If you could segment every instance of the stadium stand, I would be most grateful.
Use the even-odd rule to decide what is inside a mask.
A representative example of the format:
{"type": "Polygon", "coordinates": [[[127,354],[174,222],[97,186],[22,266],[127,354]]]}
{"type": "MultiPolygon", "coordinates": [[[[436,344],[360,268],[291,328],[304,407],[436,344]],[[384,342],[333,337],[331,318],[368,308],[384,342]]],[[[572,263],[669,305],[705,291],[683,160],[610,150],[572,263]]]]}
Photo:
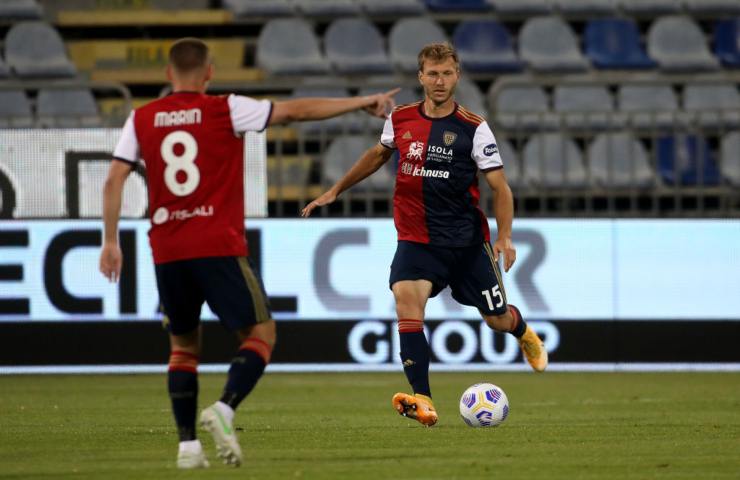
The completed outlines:
{"type": "Polygon", "coordinates": [[[424,0],[428,9],[431,11],[446,12],[480,12],[490,10],[490,5],[484,0],[424,0]]]}
{"type": "Polygon", "coordinates": [[[566,14],[583,15],[611,15],[616,13],[617,7],[617,0],[555,0],[556,6],[559,11],[566,14]]]}
{"type": "Polygon", "coordinates": [[[648,33],[648,54],[657,61],[661,69],[669,71],[690,71],[713,70],[718,68],[718,62],[711,54],[708,48],[703,34],[700,28],[691,18],[679,15],[658,18],[653,24],[648,33]]]}
{"type": "Polygon", "coordinates": [[[309,16],[341,16],[356,15],[360,13],[360,6],[353,0],[293,0],[298,11],[304,15],[309,16]]]}
{"type": "Polygon", "coordinates": [[[503,15],[522,16],[544,14],[551,13],[553,6],[551,0],[487,0],[496,12],[503,15]]]}
{"type": "Polygon", "coordinates": [[[523,66],[514,49],[511,37],[505,27],[495,20],[466,20],[459,23],[455,29],[452,41],[458,52],[463,69],[469,73],[519,71],[523,66]]]}
{"type": "Polygon", "coordinates": [[[20,77],[71,77],[76,75],[77,70],[67,57],[63,40],[54,28],[43,22],[21,22],[13,25],[6,34],[5,41],[5,57],[8,64],[14,73],[20,77]]]}
{"type": "MultiPolygon", "coordinates": [[[[346,135],[335,139],[325,153],[322,160],[323,176],[327,185],[331,185],[342,177],[365,151],[378,143],[378,138],[374,136],[352,135],[346,135]]],[[[382,192],[387,193],[393,190],[395,175],[391,173],[390,162],[352,189],[359,192],[382,192]]]]}
{"type": "Polygon", "coordinates": [[[577,38],[572,28],[560,18],[551,16],[541,16],[527,20],[521,30],[519,36],[519,55],[534,70],[540,72],[556,72],[583,71],[588,68],[588,63],[580,51],[577,38]]]}
{"type": "Polygon", "coordinates": [[[326,54],[332,66],[337,72],[345,74],[360,74],[391,73],[389,58],[385,51],[383,39],[377,28],[367,20],[358,18],[338,19],[330,24],[324,36],[324,43],[326,54]]]}
{"type": "Polygon", "coordinates": [[[297,18],[270,20],[263,28],[259,36],[257,47],[257,64],[271,74],[315,74],[329,73],[329,63],[322,55],[319,46],[319,42],[310,25],[304,20],[297,18]]]}
{"type": "Polygon", "coordinates": [[[654,172],[650,166],[648,153],[644,146],[629,132],[623,132],[605,133],[598,135],[588,148],[588,159],[590,179],[592,186],[610,188],[642,188],[653,186],[656,180],[654,172]]]}
{"type": "Polygon", "coordinates": [[[402,19],[393,25],[389,35],[389,49],[391,60],[396,68],[405,73],[416,72],[418,69],[417,57],[418,53],[424,45],[435,42],[448,41],[447,35],[438,24],[427,18],[414,18],[402,19]]]}
{"type": "Polygon", "coordinates": [[[404,15],[418,15],[423,14],[426,10],[423,4],[417,0],[357,0],[363,11],[370,15],[389,15],[393,16],[404,15]]]}
{"type": "Polygon", "coordinates": [[[694,14],[735,14],[740,13],[740,3],[735,0],[684,0],[684,4],[687,11],[694,14]]]}
{"type": "Polygon", "coordinates": [[[576,143],[561,133],[542,133],[533,135],[525,145],[522,155],[522,170],[523,178],[527,185],[532,187],[553,188],[581,188],[586,186],[587,176],[583,161],[583,155],[576,143]]]}
{"type": "Polygon", "coordinates": [[[636,129],[665,128],[676,125],[679,111],[678,99],[675,92],[671,86],[666,84],[627,84],[619,87],[617,97],[618,110],[627,116],[626,121],[628,125],[636,129]]]}
{"type": "Polygon", "coordinates": [[[588,21],[584,35],[585,53],[595,67],[602,69],[637,69],[654,68],[657,64],[648,57],[640,43],[640,34],[635,22],[628,19],[600,19],[588,21]]]}
{"type": "Polygon", "coordinates": [[[711,128],[727,128],[740,126],[740,94],[735,86],[730,84],[687,84],[684,89],[683,98],[683,108],[700,126],[711,128]]]}
{"type": "Polygon", "coordinates": [[[33,126],[34,120],[31,105],[24,91],[20,90],[0,90],[0,128],[29,128],[33,126]]]}
{"type": "Polygon", "coordinates": [[[290,16],[296,13],[294,3],[290,0],[222,0],[223,6],[237,17],[247,17],[251,16],[264,17],[268,17],[290,16]]]}
{"type": "MultiPolygon", "coordinates": [[[[359,113],[352,113],[341,117],[336,117],[319,121],[301,122],[295,126],[303,134],[316,136],[321,135],[346,133],[347,132],[355,132],[360,128],[359,113]]],[[[296,98],[311,97],[320,97],[341,98],[349,96],[347,89],[339,87],[315,87],[307,86],[296,88],[293,92],[292,97],[296,98]]]]}
{"type": "Polygon", "coordinates": [[[562,85],[555,88],[553,96],[553,109],[560,117],[567,128],[574,129],[594,129],[598,130],[618,126],[621,122],[614,115],[614,102],[609,92],[605,87],[596,85],[562,85]]]}
{"type": "Polygon", "coordinates": [[[655,15],[676,13],[681,10],[681,0],[620,0],[620,7],[626,14],[637,16],[648,16],[655,15]]]}
{"type": "Polygon", "coordinates": [[[740,186],[740,131],[735,131],[724,136],[721,141],[720,154],[721,163],[720,165],[723,178],[733,186],[740,186]]]}
{"type": "Polygon", "coordinates": [[[533,130],[553,128],[557,125],[557,120],[550,110],[548,97],[544,90],[537,86],[520,85],[505,87],[498,95],[494,95],[494,84],[487,94],[491,111],[495,112],[494,124],[510,130],[533,130]]]}
{"type": "Polygon", "coordinates": [[[60,90],[54,89],[41,89],[38,94],[37,101],[37,107],[38,125],[42,127],[70,128],[79,127],[91,127],[100,126],[102,122],[98,112],[96,103],[91,91],[86,89],[64,89],[60,90]]]}
{"type": "Polygon", "coordinates": [[[5,20],[37,20],[42,18],[43,14],[43,8],[34,0],[5,0],[0,3],[0,19],[5,20]]]}
{"type": "Polygon", "coordinates": [[[657,139],[656,152],[658,163],[658,170],[663,181],[666,185],[689,186],[700,186],[717,185],[720,180],[720,175],[709,145],[705,138],[697,135],[678,134],[671,136],[662,136],[657,139]]]}

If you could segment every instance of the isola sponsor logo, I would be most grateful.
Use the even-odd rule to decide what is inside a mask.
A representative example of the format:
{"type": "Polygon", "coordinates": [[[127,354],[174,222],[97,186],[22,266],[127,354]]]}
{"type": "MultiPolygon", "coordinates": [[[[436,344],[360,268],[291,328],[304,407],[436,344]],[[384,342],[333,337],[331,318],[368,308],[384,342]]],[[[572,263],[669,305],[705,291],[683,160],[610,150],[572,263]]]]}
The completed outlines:
{"type": "Polygon", "coordinates": [[[484,147],[483,151],[484,155],[489,156],[490,156],[498,152],[498,148],[496,144],[492,143],[484,147]]]}
{"type": "Polygon", "coordinates": [[[177,220],[186,220],[195,217],[209,217],[214,215],[214,209],[213,205],[206,206],[202,205],[203,206],[196,207],[191,210],[183,209],[170,212],[167,208],[161,207],[156,210],[152,217],[152,222],[157,225],[163,224],[168,221],[177,220]]]}

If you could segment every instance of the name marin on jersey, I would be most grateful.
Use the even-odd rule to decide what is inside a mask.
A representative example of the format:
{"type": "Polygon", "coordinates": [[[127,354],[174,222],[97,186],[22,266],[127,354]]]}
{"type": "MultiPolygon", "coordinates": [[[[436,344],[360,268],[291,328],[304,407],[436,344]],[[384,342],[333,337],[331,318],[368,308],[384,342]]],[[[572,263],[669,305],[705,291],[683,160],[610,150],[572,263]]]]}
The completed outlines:
{"type": "Polygon", "coordinates": [[[211,217],[214,213],[214,209],[213,205],[207,206],[203,205],[192,209],[193,210],[182,209],[169,212],[166,207],[160,207],[157,209],[152,217],[152,223],[159,225],[172,220],[186,220],[195,217],[211,217]]]}
{"type": "Polygon", "coordinates": [[[190,124],[201,124],[202,114],[200,108],[193,108],[193,109],[164,112],[156,112],[154,119],[154,127],[166,127],[190,124]]]}

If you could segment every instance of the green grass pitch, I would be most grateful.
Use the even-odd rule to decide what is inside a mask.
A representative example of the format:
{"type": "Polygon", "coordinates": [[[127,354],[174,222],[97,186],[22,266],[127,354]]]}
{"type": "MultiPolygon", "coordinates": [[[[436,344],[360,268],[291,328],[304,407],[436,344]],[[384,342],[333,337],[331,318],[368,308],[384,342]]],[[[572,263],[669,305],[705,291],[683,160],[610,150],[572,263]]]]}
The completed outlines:
{"type": "MultiPolygon", "coordinates": [[[[217,463],[211,439],[201,435],[212,463],[210,470],[178,472],[174,466],[177,444],[163,375],[117,376],[0,376],[0,479],[167,479],[441,479],[681,479],[740,478],[740,373],[482,373],[432,373],[432,387],[441,422],[429,429],[397,415],[389,406],[392,394],[407,387],[401,372],[380,374],[268,374],[241,407],[236,422],[246,457],[245,464],[237,470],[217,463]],[[503,387],[511,401],[511,415],[500,428],[469,429],[458,416],[458,399],[464,388],[479,381],[489,381],[503,387]]],[[[201,406],[216,400],[225,375],[201,375],[201,406]]]]}

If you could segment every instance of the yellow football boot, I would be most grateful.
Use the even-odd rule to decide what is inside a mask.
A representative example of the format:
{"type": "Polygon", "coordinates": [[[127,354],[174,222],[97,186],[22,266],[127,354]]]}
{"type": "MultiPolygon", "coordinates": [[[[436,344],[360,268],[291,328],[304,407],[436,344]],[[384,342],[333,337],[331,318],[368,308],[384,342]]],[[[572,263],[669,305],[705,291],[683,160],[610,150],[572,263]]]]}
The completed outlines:
{"type": "Polygon", "coordinates": [[[544,371],[548,364],[548,355],[543,343],[536,333],[528,326],[523,336],[518,339],[519,344],[524,356],[529,364],[535,371],[540,372],[544,371]]]}
{"type": "Polygon", "coordinates": [[[416,420],[426,426],[430,427],[437,423],[438,417],[431,398],[427,396],[420,394],[411,395],[403,393],[396,393],[392,399],[392,404],[395,410],[402,416],[416,420]]]}

